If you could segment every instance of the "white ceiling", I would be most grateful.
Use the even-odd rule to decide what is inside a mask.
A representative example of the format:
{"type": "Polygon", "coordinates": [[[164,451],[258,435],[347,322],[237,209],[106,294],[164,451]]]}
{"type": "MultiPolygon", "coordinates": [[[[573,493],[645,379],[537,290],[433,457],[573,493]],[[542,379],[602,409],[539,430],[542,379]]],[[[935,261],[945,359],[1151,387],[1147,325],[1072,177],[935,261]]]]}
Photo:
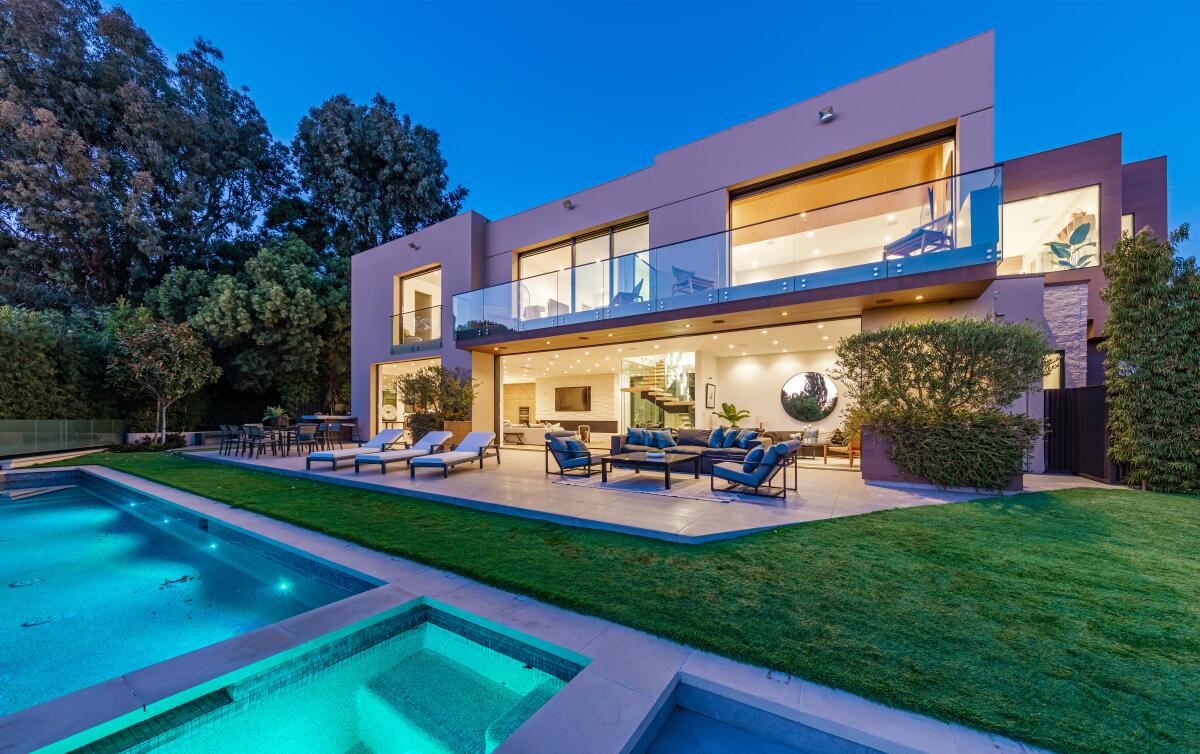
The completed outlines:
{"type": "Polygon", "coordinates": [[[540,377],[618,372],[622,358],[652,356],[673,352],[708,352],[719,358],[735,357],[778,353],[829,350],[843,337],[860,332],[860,321],[857,317],[819,323],[810,323],[770,328],[681,337],[642,342],[503,356],[499,358],[504,383],[530,382],[540,377]]]}

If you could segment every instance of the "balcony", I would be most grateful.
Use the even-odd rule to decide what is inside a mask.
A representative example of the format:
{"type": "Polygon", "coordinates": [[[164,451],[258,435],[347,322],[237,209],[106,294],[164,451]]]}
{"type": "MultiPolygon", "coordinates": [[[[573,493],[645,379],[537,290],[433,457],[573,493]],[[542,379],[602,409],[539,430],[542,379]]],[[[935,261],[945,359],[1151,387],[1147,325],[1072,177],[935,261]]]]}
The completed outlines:
{"type": "Polygon", "coordinates": [[[441,324],[442,306],[436,305],[391,316],[392,344],[391,353],[398,354],[441,348],[441,324]]]}
{"type": "Polygon", "coordinates": [[[1000,261],[1001,168],[997,166],[820,208],[756,224],[455,295],[453,301],[455,340],[463,341],[510,332],[533,332],[548,328],[812,290],[1000,261]]]}

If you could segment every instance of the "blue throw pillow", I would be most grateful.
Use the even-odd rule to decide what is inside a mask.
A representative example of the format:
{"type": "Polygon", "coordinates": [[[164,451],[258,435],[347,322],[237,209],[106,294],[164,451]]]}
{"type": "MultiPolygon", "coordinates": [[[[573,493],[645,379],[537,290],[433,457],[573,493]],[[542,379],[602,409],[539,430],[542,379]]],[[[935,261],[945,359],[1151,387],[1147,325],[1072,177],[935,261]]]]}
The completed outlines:
{"type": "Polygon", "coordinates": [[[780,457],[788,452],[788,448],[785,442],[778,444],[773,444],[764,454],[762,458],[762,463],[768,465],[773,465],[778,461],[780,457]]]}
{"type": "Polygon", "coordinates": [[[645,436],[645,430],[634,428],[629,428],[627,434],[627,444],[634,445],[648,445],[647,439],[645,436]]]}
{"type": "Polygon", "coordinates": [[[650,433],[652,442],[648,443],[659,449],[663,449],[677,445],[669,431],[652,431],[650,433]]]}
{"type": "Polygon", "coordinates": [[[758,446],[748,452],[744,460],[743,469],[744,473],[752,473],[758,464],[764,457],[765,451],[763,447],[758,446]]]}
{"type": "Polygon", "coordinates": [[[548,439],[551,450],[556,451],[564,451],[568,449],[563,437],[554,436],[548,439]]]}
{"type": "Polygon", "coordinates": [[[738,434],[738,430],[731,428],[725,431],[721,447],[724,448],[733,448],[736,442],[738,434]]]}
{"type": "Polygon", "coordinates": [[[750,442],[758,436],[758,432],[751,430],[741,430],[738,434],[735,443],[736,447],[744,449],[748,447],[750,442]]]}
{"type": "Polygon", "coordinates": [[[725,430],[723,427],[717,427],[710,433],[708,446],[711,448],[721,448],[722,446],[725,430]]]}
{"type": "Polygon", "coordinates": [[[585,453],[589,450],[583,441],[576,439],[568,439],[565,443],[568,450],[574,453],[585,453]]]}

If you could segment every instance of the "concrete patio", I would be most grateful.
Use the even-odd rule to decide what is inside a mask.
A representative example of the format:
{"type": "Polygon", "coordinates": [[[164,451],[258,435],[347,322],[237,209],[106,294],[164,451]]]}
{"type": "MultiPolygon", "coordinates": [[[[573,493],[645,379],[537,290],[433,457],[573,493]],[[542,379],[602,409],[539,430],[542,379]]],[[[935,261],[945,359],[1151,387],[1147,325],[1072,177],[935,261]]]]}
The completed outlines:
{"type": "MultiPolygon", "coordinates": [[[[720,501],[563,483],[557,474],[545,475],[543,452],[531,450],[503,450],[500,464],[489,458],[483,470],[470,464],[456,468],[447,479],[425,468],[412,480],[406,468],[393,467],[385,476],[369,466],[356,475],[352,462],[333,471],[326,465],[306,471],[303,457],[266,455],[258,458],[221,455],[212,451],[188,453],[190,457],[288,475],[450,503],[478,509],[590,528],[598,528],[685,543],[695,543],[730,538],[777,527],[891,509],[932,505],[978,499],[980,494],[866,484],[859,474],[840,469],[799,468],[797,490],[788,494],[786,502],[748,496],[720,501]]],[[[1078,477],[1055,475],[1025,475],[1025,488],[1029,491],[1105,485],[1078,477]]],[[[622,469],[609,479],[618,480],[633,473],[622,469]]],[[[693,479],[691,473],[675,476],[681,481],[693,479]]],[[[707,477],[700,477],[705,494],[709,486],[707,477]]],[[[646,471],[643,476],[661,478],[646,471]]]]}

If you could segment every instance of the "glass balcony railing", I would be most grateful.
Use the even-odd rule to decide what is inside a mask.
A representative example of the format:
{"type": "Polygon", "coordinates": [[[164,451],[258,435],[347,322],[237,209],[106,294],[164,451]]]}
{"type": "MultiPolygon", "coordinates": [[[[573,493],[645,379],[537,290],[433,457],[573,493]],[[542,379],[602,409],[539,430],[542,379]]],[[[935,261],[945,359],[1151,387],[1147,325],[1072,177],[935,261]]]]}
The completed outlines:
{"type": "Polygon", "coordinates": [[[405,346],[414,347],[423,344],[440,342],[441,336],[441,306],[437,305],[398,314],[392,316],[392,344],[393,348],[405,346]]]}
{"type": "Polygon", "coordinates": [[[595,321],[920,273],[1000,260],[1001,168],[997,166],[804,212],[752,225],[455,295],[453,301],[455,338],[470,339],[507,331],[524,332],[568,324],[595,321]]]}
{"type": "Polygon", "coordinates": [[[125,428],[124,422],[119,420],[101,419],[93,420],[82,419],[78,420],[0,420],[0,458],[18,455],[91,448],[124,442],[125,428]]]}

